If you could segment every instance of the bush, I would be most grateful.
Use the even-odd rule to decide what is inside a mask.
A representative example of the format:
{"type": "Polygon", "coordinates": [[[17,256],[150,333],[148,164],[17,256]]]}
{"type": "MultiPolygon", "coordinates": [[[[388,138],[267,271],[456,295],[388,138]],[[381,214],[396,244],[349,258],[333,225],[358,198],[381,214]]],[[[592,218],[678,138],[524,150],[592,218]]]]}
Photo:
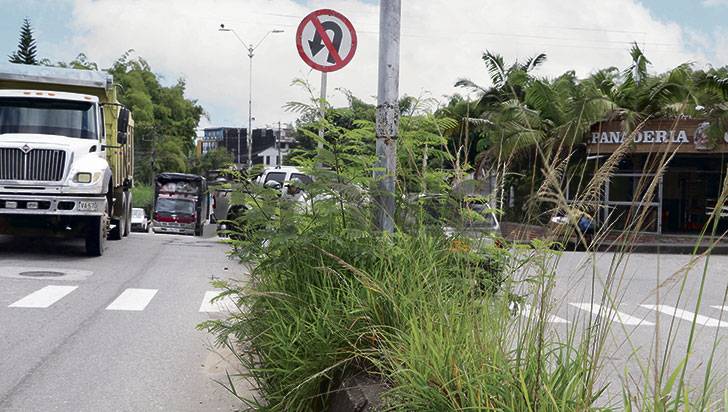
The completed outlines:
{"type": "Polygon", "coordinates": [[[142,208],[146,210],[148,216],[151,214],[153,206],[154,196],[154,191],[153,187],[149,185],[137,184],[132,189],[132,201],[133,207],[138,208],[142,208]]]}

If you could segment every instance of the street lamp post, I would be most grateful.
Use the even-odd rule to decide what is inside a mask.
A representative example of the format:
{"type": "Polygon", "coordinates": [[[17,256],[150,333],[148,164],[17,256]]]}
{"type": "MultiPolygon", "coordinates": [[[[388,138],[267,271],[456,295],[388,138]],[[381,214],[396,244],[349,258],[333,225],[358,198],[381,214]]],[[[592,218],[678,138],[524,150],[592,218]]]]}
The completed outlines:
{"type": "MultiPolygon", "coordinates": [[[[249,102],[248,129],[246,137],[247,149],[248,153],[247,166],[248,171],[252,168],[252,77],[252,65],[254,54],[254,52],[271,33],[275,34],[285,32],[282,30],[272,30],[267,32],[254,47],[252,43],[248,44],[241,38],[234,29],[225,28],[224,24],[221,24],[219,30],[220,31],[232,32],[240,42],[248,51],[249,63],[249,102]]],[[[238,134],[238,165],[240,162],[240,139],[238,134]]]]}

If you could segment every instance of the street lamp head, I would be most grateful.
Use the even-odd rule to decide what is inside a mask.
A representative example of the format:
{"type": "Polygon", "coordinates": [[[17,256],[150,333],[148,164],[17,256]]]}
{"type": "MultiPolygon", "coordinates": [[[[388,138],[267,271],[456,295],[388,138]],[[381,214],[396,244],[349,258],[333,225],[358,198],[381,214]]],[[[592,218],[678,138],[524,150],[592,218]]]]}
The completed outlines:
{"type": "Polygon", "coordinates": [[[275,29],[277,30],[272,30],[272,33],[283,33],[284,31],[285,30],[275,29]]]}
{"type": "Polygon", "coordinates": [[[220,24],[219,32],[220,31],[231,31],[230,29],[226,29],[224,24],[220,24]]]}

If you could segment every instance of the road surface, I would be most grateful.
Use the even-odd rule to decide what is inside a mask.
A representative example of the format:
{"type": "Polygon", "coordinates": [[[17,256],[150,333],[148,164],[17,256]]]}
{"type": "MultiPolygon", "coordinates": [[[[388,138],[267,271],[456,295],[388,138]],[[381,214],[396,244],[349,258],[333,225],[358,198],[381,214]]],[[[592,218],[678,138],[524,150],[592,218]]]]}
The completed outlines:
{"type": "Polygon", "coordinates": [[[685,357],[692,323],[696,323],[692,351],[685,376],[692,386],[701,387],[711,355],[715,359],[712,368],[716,396],[722,396],[726,385],[728,349],[728,306],[726,302],[726,291],[728,287],[728,256],[711,256],[708,260],[686,255],[662,254],[642,254],[622,255],[610,253],[589,254],[580,252],[565,252],[559,260],[555,278],[555,286],[551,300],[553,311],[550,319],[554,331],[563,335],[575,327],[581,337],[587,332],[589,323],[593,326],[610,318],[612,322],[602,359],[603,363],[602,383],[610,385],[609,394],[620,399],[623,378],[633,382],[654,381],[654,358],[667,360],[665,381],[685,357]]]}
{"type": "Polygon", "coordinates": [[[212,278],[243,277],[244,269],[225,255],[227,247],[211,239],[168,235],[133,234],[121,241],[109,242],[105,256],[98,258],[85,258],[83,242],[37,241],[0,236],[0,411],[229,411],[238,409],[239,405],[225,389],[213,380],[225,378],[225,369],[235,372],[235,364],[219,351],[211,351],[211,336],[194,328],[199,323],[209,318],[223,316],[226,304],[212,305],[207,300],[218,293],[210,284],[212,278]]]}
{"type": "MultiPolygon", "coordinates": [[[[227,247],[213,239],[166,235],[134,234],[121,242],[111,242],[104,257],[86,258],[82,242],[33,241],[0,236],[0,411],[231,411],[241,407],[215,380],[224,379],[226,369],[236,372],[230,356],[210,351],[211,337],[194,327],[203,320],[224,315],[225,307],[209,304],[209,299],[218,293],[210,284],[212,277],[243,277],[244,269],[226,256],[227,247]]],[[[705,260],[692,261],[687,255],[634,254],[617,263],[618,255],[607,253],[591,254],[567,252],[561,256],[556,272],[552,318],[553,332],[564,334],[573,328],[583,335],[587,325],[605,321],[597,306],[611,272],[615,285],[609,289],[612,325],[605,347],[601,383],[610,384],[609,394],[618,399],[621,394],[621,382],[627,372],[636,383],[644,380],[643,368],[649,357],[663,356],[668,336],[673,335],[668,370],[672,371],[684,356],[692,319],[697,314],[698,325],[687,377],[692,384],[700,385],[709,356],[715,356],[714,377],[724,377],[727,372],[728,345],[722,341],[713,355],[713,342],[728,336],[728,312],[723,308],[728,281],[728,256],[710,257],[700,307],[696,308],[705,260]],[[681,280],[687,276],[684,290],[680,293],[681,280]]],[[[725,387],[725,380],[716,381],[717,390],[725,387]]]]}

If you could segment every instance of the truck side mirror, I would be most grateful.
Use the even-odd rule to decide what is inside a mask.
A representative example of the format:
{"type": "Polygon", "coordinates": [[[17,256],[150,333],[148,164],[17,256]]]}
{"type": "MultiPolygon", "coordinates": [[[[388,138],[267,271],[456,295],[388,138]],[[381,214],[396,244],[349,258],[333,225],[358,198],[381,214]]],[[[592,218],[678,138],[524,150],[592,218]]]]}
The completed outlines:
{"type": "Polygon", "coordinates": [[[117,136],[117,143],[121,145],[127,144],[128,136],[128,128],[130,116],[130,110],[122,106],[119,111],[118,121],[117,136]]]}

